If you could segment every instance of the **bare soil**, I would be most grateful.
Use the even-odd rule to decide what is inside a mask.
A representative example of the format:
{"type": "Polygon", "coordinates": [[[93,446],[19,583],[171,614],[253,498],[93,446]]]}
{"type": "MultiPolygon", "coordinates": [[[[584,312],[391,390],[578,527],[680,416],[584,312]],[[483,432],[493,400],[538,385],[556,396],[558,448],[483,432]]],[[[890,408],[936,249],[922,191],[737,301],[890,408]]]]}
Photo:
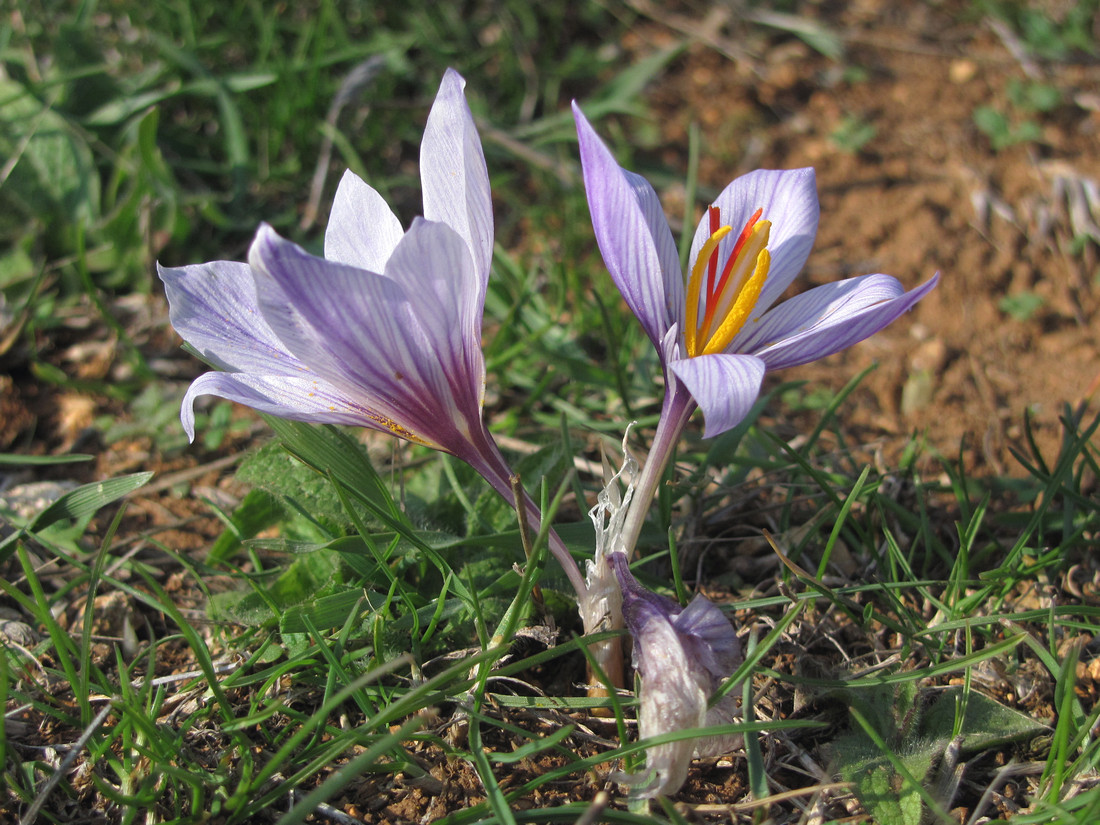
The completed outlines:
{"type": "MultiPolygon", "coordinates": [[[[701,130],[700,184],[718,191],[733,177],[756,168],[816,167],[822,210],[817,243],[799,288],[874,271],[892,274],[910,288],[940,271],[941,285],[906,318],[846,353],[786,374],[837,389],[865,365],[879,363],[844,410],[845,425],[869,438],[892,437],[895,447],[915,433],[948,457],[962,457],[971,472],[1020,473],[1006,447],[1022,441],[1024,413],[1029,413],[1039,446],[1050,452],[1059,438],[1058,415],[1096,393],[1100,376],[1097,261],[1099,203],[1073,223],[1082,188],[1100,181],[1100,65],[1018,61],[993,27],[966,18],[967,4],[868,2],[810,5],[801,10],[844,37],[848,50],[840,66],[795,38],[735,62],[705,44],[694,46],[652,92],[668,147],[662,158],[672,168],[685,168],[689,126],[697,122],[701,130]],[[996,150],[974,123],[974,110],[990,105],[1041,127],[1041,139],[996,150]],[[1009,87],[1046,84],[1057,88],[1062,103],[1047,113],[1016,111],[1009,87]],[[1029,313],[1009,314],[1001,304],[1007,296],[1034,296],[1039,305],[1029,313]],[[872,127],[874,135],[857,149],[837,133],[856,124],[872,127]]],[[[737,55],[738,42],[730,37],[717,43],[737,55]]]]}

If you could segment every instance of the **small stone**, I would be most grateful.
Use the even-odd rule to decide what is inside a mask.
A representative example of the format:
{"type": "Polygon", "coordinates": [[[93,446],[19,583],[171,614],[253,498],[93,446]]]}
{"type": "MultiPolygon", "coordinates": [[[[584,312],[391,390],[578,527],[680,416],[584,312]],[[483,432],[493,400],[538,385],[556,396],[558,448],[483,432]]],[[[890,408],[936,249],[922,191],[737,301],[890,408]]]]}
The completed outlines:
{"type": "Polygon", "coordinates": [[[966,59],[957,59],[950,64],[949,71],[949,77],[951,82],[959,85],[964,84],[970,81],[976,76],[978,69],[977,65],[973,61],[966,59]]]}
{"type": "Polygon", "coordinates": [[[947,362],[948,356],[948,348],[941,338],[933,338],[923,342],[912,351],[909,358],[910,369],[914,371],[927,371],[934,375],[942,371],[947,362]]]}

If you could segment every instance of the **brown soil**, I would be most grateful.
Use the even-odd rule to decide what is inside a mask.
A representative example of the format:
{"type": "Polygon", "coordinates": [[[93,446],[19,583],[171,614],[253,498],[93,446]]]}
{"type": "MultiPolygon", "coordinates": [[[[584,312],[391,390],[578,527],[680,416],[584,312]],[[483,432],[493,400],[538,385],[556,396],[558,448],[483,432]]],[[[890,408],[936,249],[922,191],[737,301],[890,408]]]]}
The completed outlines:
{"type": "MultiPolygon", "coordinates": [[[[685,169],[689,125],[701,127],[700,185],[717,191],[734,177],[755,168],[816,167],[822,212],[816,248],[798,288],[873,271],[893,274],[910,288],[941,271],[941,285],[908,316],[846,354],[784,374],[839,389],[855,372],[874,361],[879,364],[844,409],[845,425],[869,438],[920,433],[945,456],[963,456],[971,472],[1021,472],[1005,447],[1021,441],[1025,411],[1030,413],[1039,445],[1049,453],[1060,438],[1057,420],[1066,403],[1076,404],[1095,393],[1100,373],[1097,282],[1098,202],[1089,218],[1073,223],[1071,199],[1082,181],[1100,181],[1100,103],[1092,93],[1100,81],[1098,65],[1020,64],[993,29],[962,20],[963,4],[891,4],[872,1],[816,6],[823,25],[844,35],[848,52],[839,65],[793,39],[735,63],[710,46],[696,45],[652,91],[668,148],[661,159],[672,169],[685,169]],[[1042,139],[996,150],[974,124],[974,110],[989,104],[1042,127],[1042,139]],[[1008,96],[1011,85],[1040,83],[1057,87],[1062,104],[1047,114],[1015,112],[1008,96]],[[1030,294],[1042,302],[1027,318],[1013,317],[1001,307],[1002,298],[1030,294]],[[856,151],[835,134],[848,122],[873,126],[874,135],[856,151]],[[1092,238],[1081,238],[1090,217],[1092,238]]],[[[735,51],[739,44],[732,37],[716,44],[735,51]]],[[[653,37],[669,37],[667,25],[653,37]]]]}

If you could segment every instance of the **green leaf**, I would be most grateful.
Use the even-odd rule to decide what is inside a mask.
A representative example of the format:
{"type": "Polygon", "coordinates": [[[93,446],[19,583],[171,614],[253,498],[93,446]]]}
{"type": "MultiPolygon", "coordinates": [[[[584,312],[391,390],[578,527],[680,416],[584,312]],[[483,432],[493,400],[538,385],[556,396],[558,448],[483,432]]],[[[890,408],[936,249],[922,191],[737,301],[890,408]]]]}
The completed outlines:
{"type": "MultiPolygon", "coordinates": [[[[348,621],[349,614],[364,602],[365,591],[359,588],[340,591],[317,599],[309,603],[295,606],[286,611],[279,619],[280,633],[304,633],[310,626],[317,628],[338,628],[348,621]]],[[[384,601],[384,595],[378,594],[378,601],[384,601]]]]}
{"type": "MultiPolygon", "coordinates": [[[[884,755],[864,750],[860,752],[855,744],[839,740],[836,744],[837,752],[842,754],[841,775],[846,781],[851,782],[860,801],[868,810],[876,822],[885,825],[920,825],[923,813],[922,801],[916,789],[901,778],[884,755]]],[[[927,749],[901,758],[913,775],[924,779],[931,766],[933,754],[927,749]]]]}
{"type": "Polygon", "coordinates": [[[127,495],[147,483],[153,476],[154,472],[143,472],[84,485],[63,495],[36,516],[28,526],[28,530],[39,530],[64,519],[77,520],[89,517],[103,507],[127,495]]]}
{"type": "Polygon", "coordinates": [[[0,193],[0,199],[33,218],[45,215],[70,222],[93,221],[99,217],[99,181],[90,147],[65,119],[14,80],[0,77],[0,154],[12,167],[0,193]]]}
{"type": "Polygon", "coordinates": [[[92,460],[95,456],[88,454],[46,455],[35,456],[15,454],[0,454],[0,466],[42,466],[84,462],[92,460]]]}
{"type": "Polygon", "coordinates": [[[383,481],[371,464],[362,446],[352,438],[333,427],[319,427],[266,415],[262,415],[264,419],[275,432],[289,452],[322,475],[330,473],[337,480],[381,510],[389,511],[395,518],[400,518],[400,511],[395,505],[383,481]]]}
{"type": "MultiPolygon", "coordinates": [[[[976,691],[971,691],[967,697],[965,713],[961,733],[963,737],[962,750],[963,754],[974,753],[999,747],[1009,743],[1030,740],[1049,731],[1049,727],[1027,715],[1006,706],[976,691]]],[[[941,692],[935,703],[927,712],[921,727],[923,732],[951,731],[954,723],[957,701],[962,694],[962,686],[953,686],[941,692]]]]}
{"type": "MultiPolygon", "coordinates": [[[[866,726],[840,737],[833,743],[840,775],[853,785],[857,796],[877,822],[904,825],[919,825],[924,814],[925,803],[949,807],[951,799],[936,799],[932,792],[932,773],[950,744],[962,693],[962,687],[922,691],[918,696],[915,681],[844,692],[854,714],[866,726]],[[906,773],[921,785],[919,789],[906,777],[906,773]],[[931,698],[931,706],[922,711],[931,698]]],[[[1030,739],[1047,731],[1046,726],[977,692],[969,692],[960,733],[962,754],[979,753],[1008,743],[1030,739]]]]}

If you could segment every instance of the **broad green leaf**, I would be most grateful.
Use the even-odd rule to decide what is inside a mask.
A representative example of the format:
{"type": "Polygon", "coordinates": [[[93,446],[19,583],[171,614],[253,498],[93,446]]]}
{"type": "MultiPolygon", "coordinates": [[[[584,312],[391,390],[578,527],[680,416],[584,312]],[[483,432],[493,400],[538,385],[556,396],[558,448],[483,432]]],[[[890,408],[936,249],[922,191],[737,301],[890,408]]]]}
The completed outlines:
{"type": "MultiPolygon", "coordinates": [[[[932,774],[951,742],[962,687],[917,692],[915,682],[846,691],[844,697],[876,731],[879,741],[878,745],[866,731],[857,729],[837,739],[832,746],[842,778],[852,783],[857,796],[878,823],[885,825],[919,825],[924,815],[923,796],[932,792],[932,774]],[[927,790],[917,790],[905,777],[898,764],[927,790]]],[[[968,696],[960,732],[962,755],[973,754],[1037,736],[1047,730],[1046,726],[973,690],[968,696]]],[[[936,799],[934,795],[928,798],[948,809],[951,799],[936,799]]]]}
{"type": "Polygon", "coordinates": [[[250,491],[232,514],[232,528],[225,530],[211,546],[207,558],[207,563],[213,565],[221,564],[232,555],[241,545],[242,541],[248,540],[264,529],[274,524],[285,515],[285,508],[266,490],[258,489],[250,491]]]}
{"type": "MultiPolygon", "coordinates": [[[[860,801],[879,825],[920,825],[923,814],[922,800],[916,789],[903,779],[884,755],[866,750],[868,742],[862,751],[857,743],[846,738],[836,741],[837,753],[841,756],[840,773],[845,780],[852,783],[860,801]]],[[[899,757],[912,774],[923,781],[931,767],[934,756],[931,748],[899,757]]]]}
{"type": "MultiPolygon", "coordinates": [[[[321,629],[338,628],[348,621],[349,614],[359,606],[360,608],[368,606],[364,599],[365,591],[359,588],[355,588],[334,593],[317,599],[309,603],[295,606],[287,610],[279,619],[280,633],[304,633],[310,626],[321,629]],[[303,618],[308,616],[309,624],[303,618]]],[[[379,602],[384,601],[385,595],[375,594],[379,602]]]]}
{"type": "MultiPolygon", "coordinates": [[[[1048,726],[1027,715],[1004,705],[976,691],[971,691],[967,697],[965,714],[961,731],[963,737],[962,752],[966,754],[997,748],[1009,743],[1025,741],[1041,735],[1049,730],[1048,726]]],[[[962,692],[962,687],[955,686],[944,690],[926,714],[921,727],[927,733],[938,731],[951,731],[955,720],[956,703],[962,692]]]]}
{"type": "Polygon", "coordinates": [[[290,453],[323,475],[330,473],[338,481],[382,510],[389,511],[393,517],[400,518],[400,512],[393,502],[385,485],[371,464],[363,448],[355,440],[333,427],[318,427],[263,414],[264,419],[275,432],[290,453]]]}
{"type": "Polygon", "coordinates": [[[78,520],[90,516],[103,507],[127,495],[147,483],[153,476],[154,472],[143,472],[84,485],[63,495],[36,516],[28,526],[28,530],[38,530],[62,520],[78,520]]]}
{"type": "Polygon", "coordinates": [[[12,167],[0,190],[0,203],[5,203],[32,218],[46,215],[69,222],[94,221],[99,217],[99,180],[90,147],[67,121],[14,80],[0,77],[0,155],[12,167]]]}

